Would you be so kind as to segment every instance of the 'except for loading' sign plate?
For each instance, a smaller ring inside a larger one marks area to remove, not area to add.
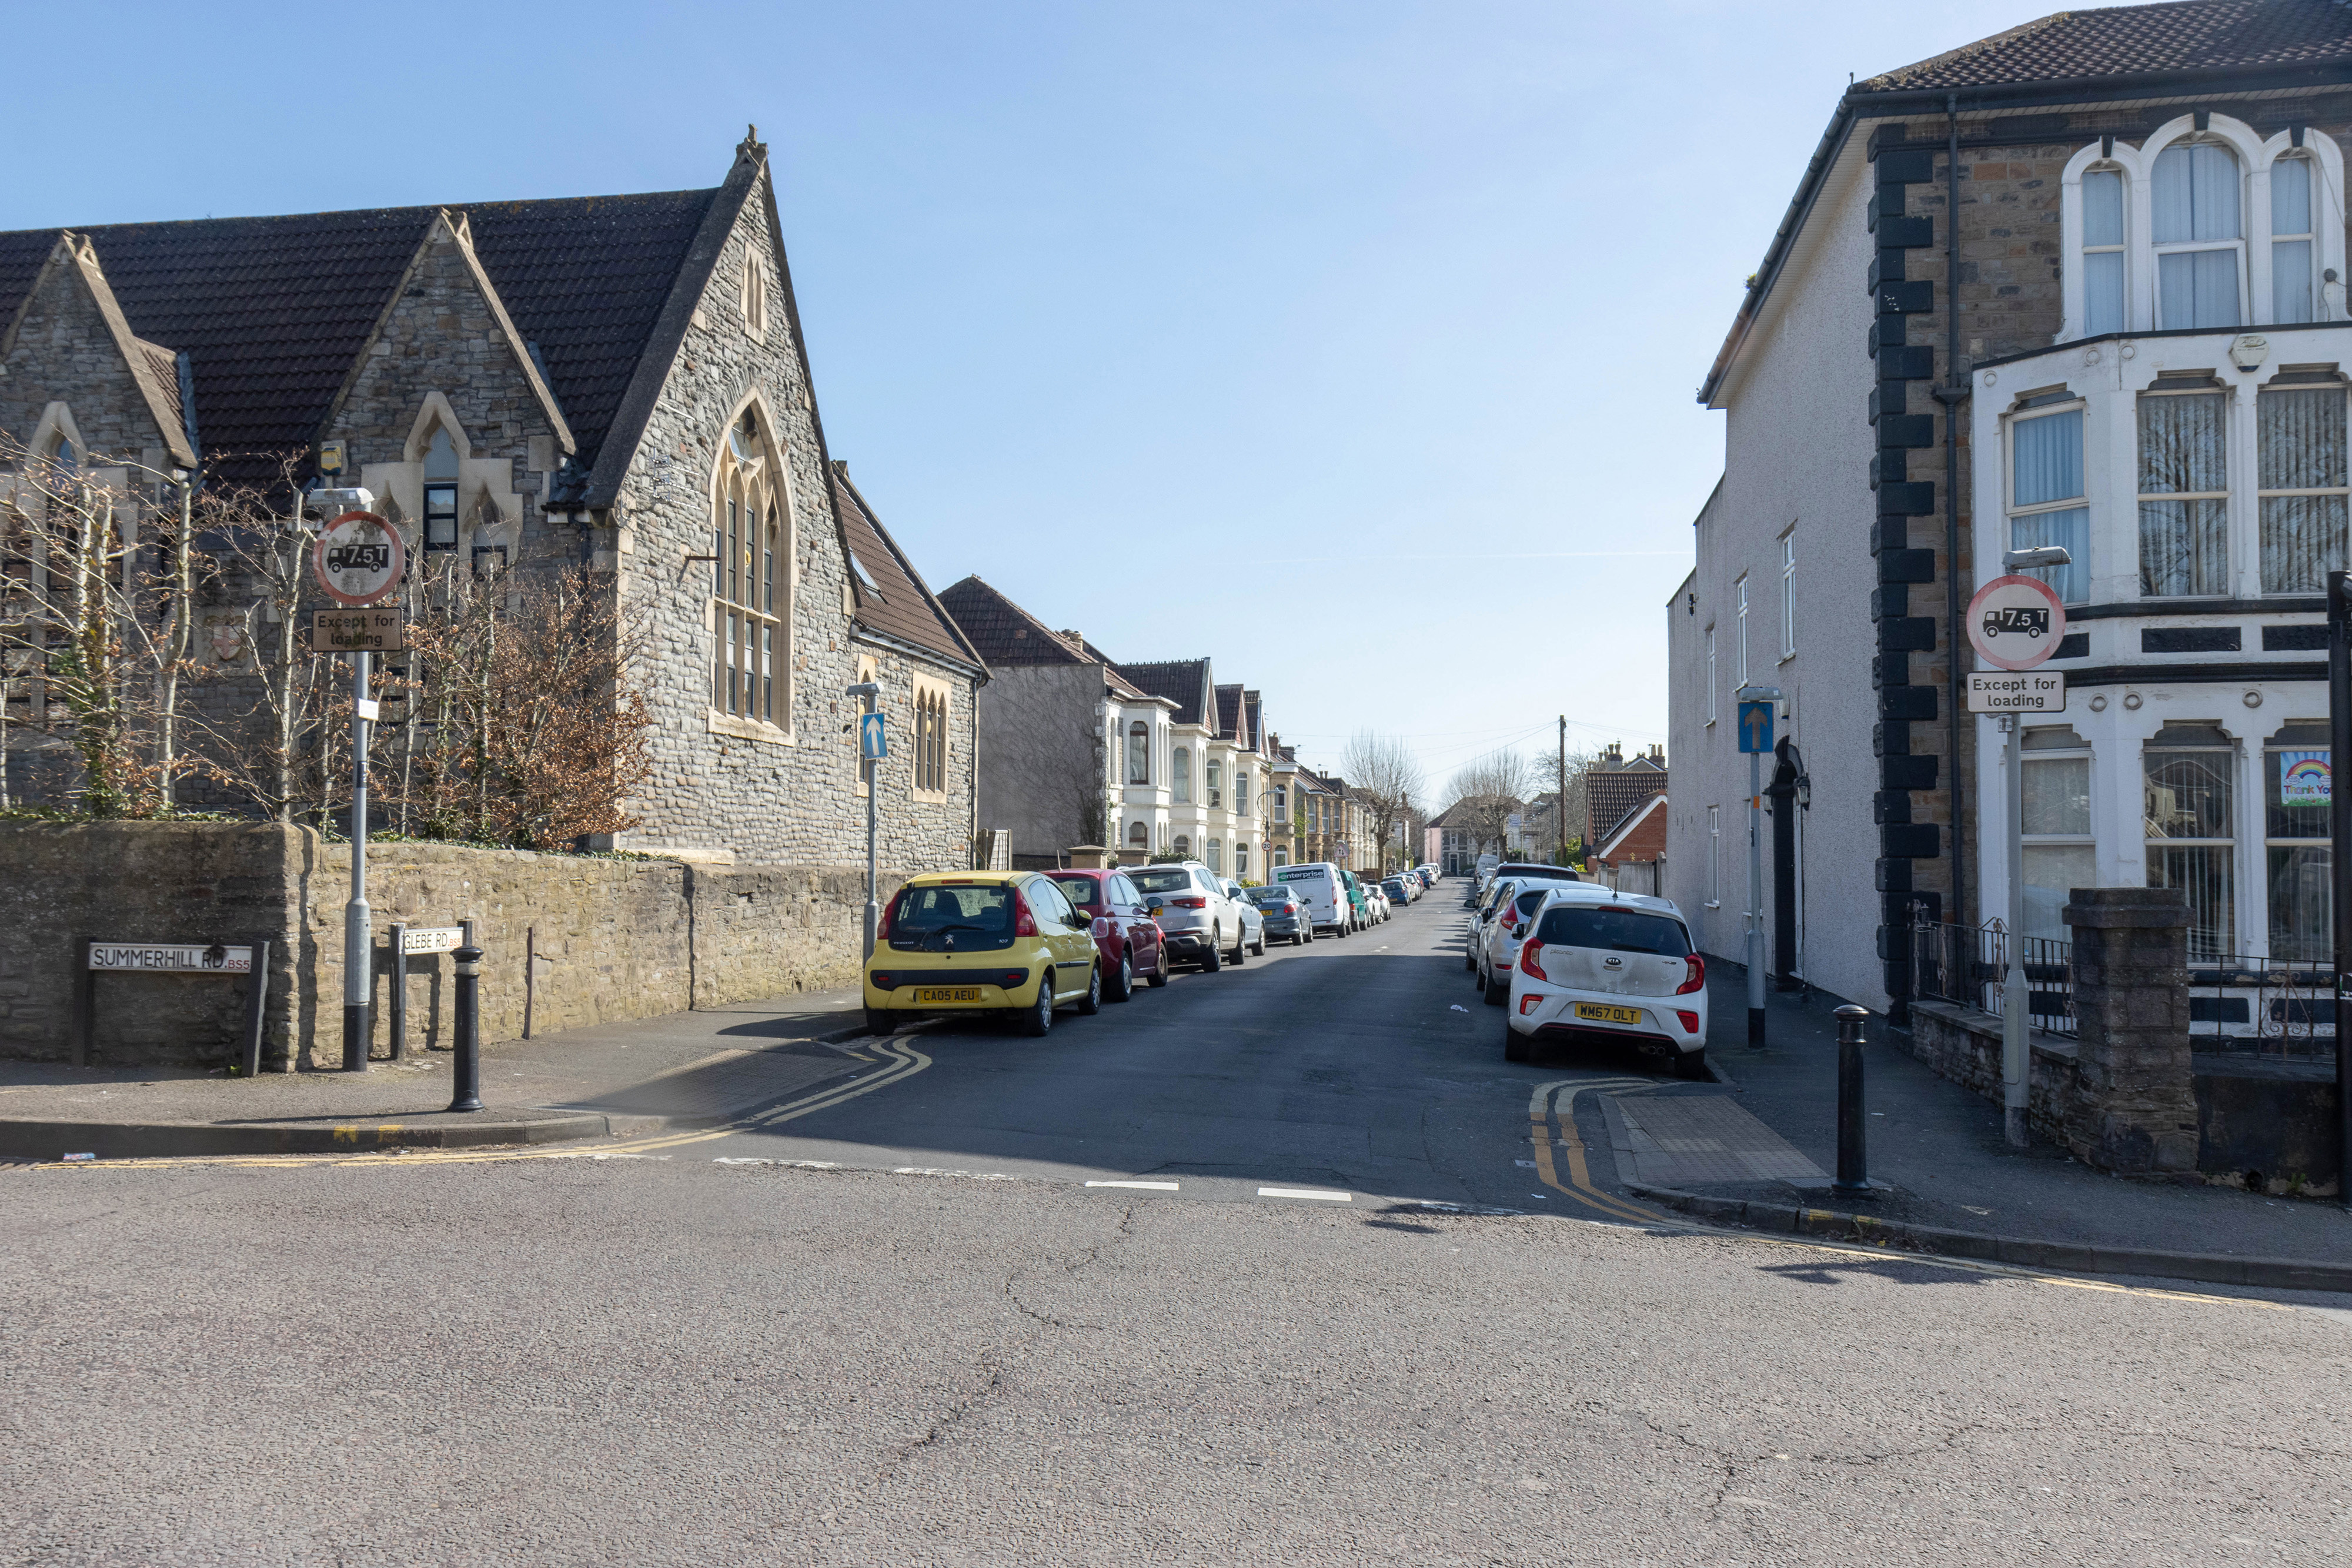
[[[1977,671],[1968,673],[1967,710],[1972,713],[2063,713],[2067,707],[2064,673]]]
[[[2063,602],[2054,590],[2034,578],[2006,574],[1985,584],[1971,599],[1965,619],[1969,638],[1979,659],[1999,669],[2019,673],[2035,668],[2053,656],[2065,632],[2066,617]]]

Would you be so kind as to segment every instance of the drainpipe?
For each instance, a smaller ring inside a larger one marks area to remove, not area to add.
[[[1946,250],[1947,380],[1934,393],[1945,407],[1945,465],[1944,505],[1947,542],[1948,729],[1951,810],[1952,899],[1945,919],[1957,923],[1965,920],[1966,898],[1964,781],[1959,743],[1964,706],[1958,541],[1957,420],[1971,389],[1970,381],[1960,373],[1957,243],[1958,204],[1957,93],[1947,94],[1948,141]]]

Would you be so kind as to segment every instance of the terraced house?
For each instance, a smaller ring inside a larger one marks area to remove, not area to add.
[[[688,857],[813,863],[862,857],[865,814],[844,686],[876,679],[897,740],[882,776],[885,864],[916,867],[963,864],[975,830],[975,696],[986,669],[828,450],[785,254],[766,150],[752,134],[740,145],[719,186],[671,193],[0,233],[0,423],[47,462],[82,466],[124,493],[118,524],[136,544],[154,497],[127,476],[131,465],[193,470],[202,483],[269,479],[287,453],[308,481],[330,450],[404,533],[414,561],[524,571],[571,563],[612,575],[625,622],[645,634],[629,678],[649,703],[654,773],[630,808],[643,821],[620,845]],[[38,680],[16,683],[17,721],[43,697]]]
[[[2344,152],[2352,142],[2352,9],[2323,0],[2189,0],[2060,14],[1857,84],[1839,102],[1703,383],[1702,401],[1727,413],[1724,480],[1696,520],[1696,569],[1668,603],[1676,782],[1670,804],[1668,883],[1714,953],[1736,953],[1749,920],[1766,921],[1775,972],[1899,1011],[1910,987],[1914,921],[1975,923],[2006,907],[2000,747],[1990,721],[1961,712],[1969,654],[1958,612],[2011,548],[2063,545],[2073,563],[2043,574],[2067,604],[2070,631],[2046,667],[2067,675],[2068,709],[2024,723],[2022,743],[2027,935],[2065,936],[2057,914],[2071,885],[2176,887],[2190,904],[2192,957],[2323,957],[2329,932],[2324,813],[2284,775],[2325,748],[2323,574],[2347,561],[2352,324],[2346,315]],[[1732,737],[1732,694],[1748,683],[1781,691],[1763,897],[1746,892],[1746,770]]]

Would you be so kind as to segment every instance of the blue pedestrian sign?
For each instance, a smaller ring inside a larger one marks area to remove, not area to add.
[[[860,755],[863,759],[878,760],[887,758],[887,755],[885,729],[885,716],[879,712],[860,715]]]
[[[1774,704],[1769,700],[1744,701],[1738,703],[1738,749],[1741,754],[1771,753],[1775,743],[1775,725]]]

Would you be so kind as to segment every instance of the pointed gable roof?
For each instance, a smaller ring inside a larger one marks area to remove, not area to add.
[[[88,291],[173,462],[193,467],[196,460],[181,405],[177,357],[174,350],[136,336],[86,234],[58,230],[41,265],[22,280],[14,298],[0,297],[0,358],[5,358],[15,345],[26,316],[44,284],[62,274],[73,274]]]
[[[1215,689],[1220,732],[1231,738],[1235,746],[1248,750],[1252,745],[1244,695],[1244,687],[1239,684],[1219,685]]]
[[[215,454],[301,451],[312,439],[439,206],[105,225],[73,232],[88,241],[134,334],[189,355],[195,424]],[[526,351],[534,347],[584,461],[601,453],[693,243],[720,191],[706,191],[484,204],[463,208],[481,269],[493,281]],[[64,230],[0,231],[0,319],[12,319]],[[215,464],[236,478],[268,479],[275,463]]]
[[[911,562],[900,551],[849,478],[845,462],[831,465],[835,504],[845,548],[855,568],[853,622],[870,631],[961,664],[985,668],[986,662],[922,582]]]
[[[1180,725],[1205,726],[1213,735],[1220,733],[1213,693],[1210,659],[1118,664],[1116,672],[1146,694],[1169,700],[1174,706],[1173,722]]]

